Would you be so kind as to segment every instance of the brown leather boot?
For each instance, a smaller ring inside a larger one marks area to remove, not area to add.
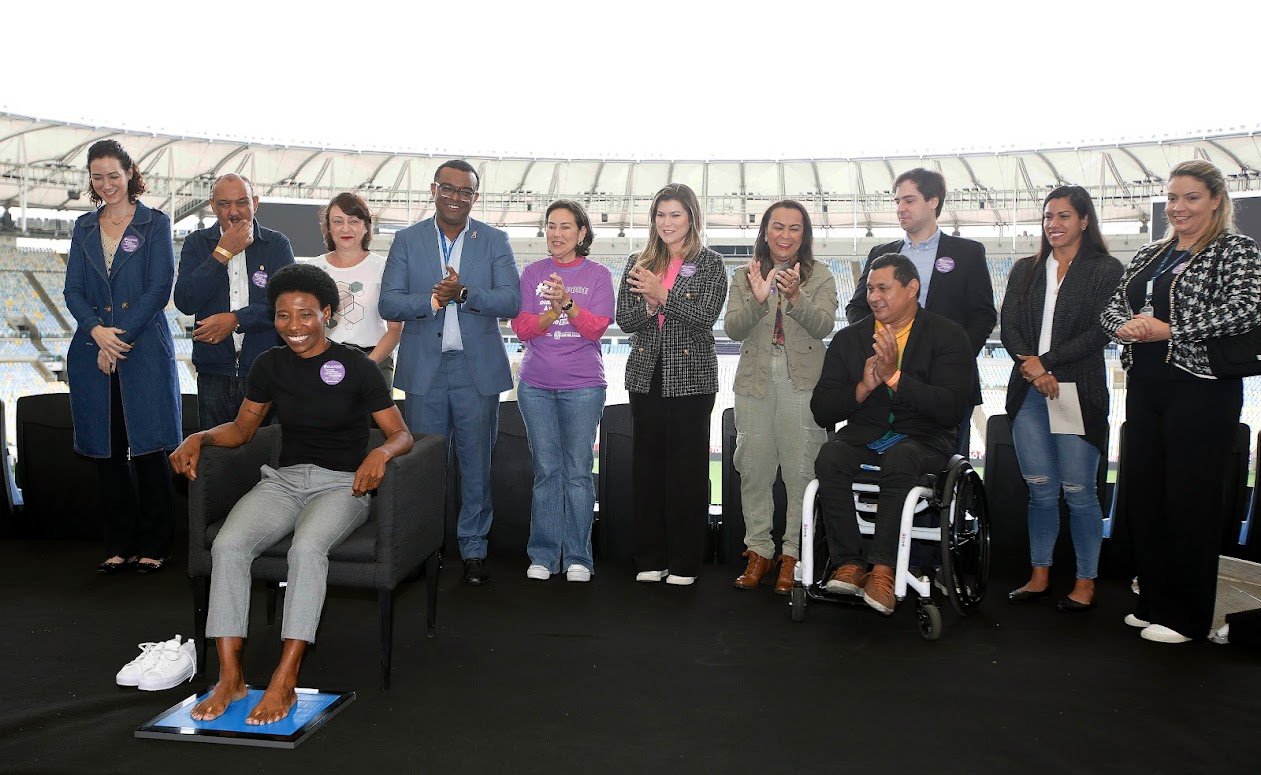
[[[756,588],[765,574],[770,570],[772,563],[770,559],[761,556],[752,550],[746,549],[741,555],[748,558],[748,563],[746,569],[734,582],[735,587],[741,589],[751,589]]]
[[[799,559],[786,555],[780,555],[780,566],[778,576],[775,585],[774,590],[776,594],[784,595],[788,595],[791,591],[794,584],[794,571]]]

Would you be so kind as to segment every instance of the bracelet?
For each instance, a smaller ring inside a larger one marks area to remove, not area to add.
[[[572,309],[574,305],[574,301],[571,296],[570,301],[566,304],[561,307],[561,311],[568,312]]]
[[[213,253],[222,257],[226,261],[230,261],[234,256],[234,255],[221,246],[216,246]]]
[[[896,389],[901,377],[901,370],[897,369],[893,375],[884,381],[884,384],[890,388]]]

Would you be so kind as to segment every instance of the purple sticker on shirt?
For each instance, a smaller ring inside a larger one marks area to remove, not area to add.
[[[935,267],[939,272],[948,273],[954,270],[956,265],[955,260],[950,257],[939,257],[935,263]]]
[[[679,276],[686,278],[694,276],[698,270],[696,264],[686,263],[681,266],[679,272]]]
[[[329,385],[337,385],[345,378],[346,370],[343,364],[336,360],[330,360],[321,366],[320,375],[322,381]]]
[[[262,288],[266,287],[269,277],[265,271],[260,270],[253,273],[251,279],[252,283],[257,287]]]
[[[123,238],[119,244],[119,247],[126,253],[133,253],[139,248],[142,243],[141,238],[136,235],[128,235]]]

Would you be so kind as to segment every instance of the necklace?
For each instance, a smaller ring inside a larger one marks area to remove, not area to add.
[[[134,206],[128,213],[123,216],[118,218],[114,218],[107,213],[106,216],[113,226],[120,226],[125,221],[131,218],[134,215],[135,209]]]

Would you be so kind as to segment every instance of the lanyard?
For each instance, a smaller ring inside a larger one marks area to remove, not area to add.
[[[1176,250],[1176,245],[1171,245],[1169,250],[1162,259],[1152,277],[1146,282],[1145,301],[1138,313],[1150,316],[1154,314],[1154,308],[1152,304],[1155,281],[1165,273],[1175,268],[1191,256],[1189,251]]]
[[[443,255],[444,267],[450,265],[451,257],[454,247],[456,241],[460,238],[457,236],[456,240],[448,241],[440,227],[435,223],[440,242],[440,247]]]

